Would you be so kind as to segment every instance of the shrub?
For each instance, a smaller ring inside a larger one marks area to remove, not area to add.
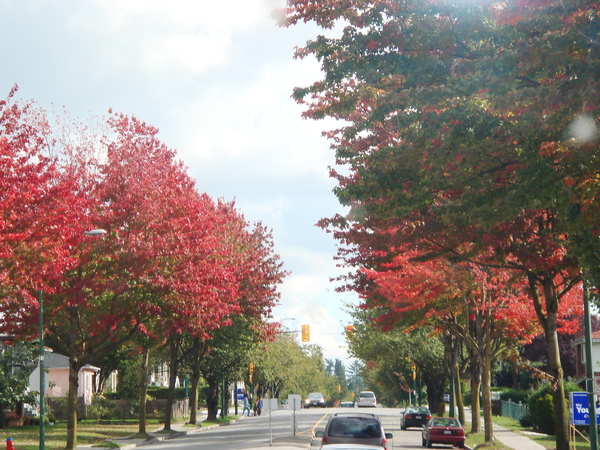
[[[530,400],[529,406],[531,415],[534,420],[534,425],[536,429],[545,434],[554,434],[554,430],[555,426],[554,421],[554,409],[552,396],[548,391],[543,391],[538,395],[534,395]]]
[[[544,433],[553,435],[555,431],[554,414],[554,407],[551,384],[545,384],[530,396],[528,403],[529,403],[529,410],[534,423],[534,428]],[[576,383],[570,382],[566,382],[564,385],[565,394],[567,397],[564,401],[566,402],[570,392],[579,391],[580,387]]]
[[[159,399],[163,400],[168,398],[168,387],[148,386],[148,396],[149,396],[155,399]],[[175,388],[175,399],[181,399],[185,398],[185,388]]]
[[[521,427],[526,428],[533,428],[534,426],[534,420],[532,415],[530,412],[525,415],[519,420]]]
[[[92,400],[91,404],[87,410],[87,415],[89,419],[98,420],[106,420],[119,418],[120,414],[120,409],[114,400],[107,399],[101,395],[95,395]]]
[[[527,403],[528,400],[531,393],[531,391],[524,390],[511,388],[507,388],[500,391],[500,399],[505,401],[510,400],[515,403]]]

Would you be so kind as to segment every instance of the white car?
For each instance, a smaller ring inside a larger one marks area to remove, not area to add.
[[[357,402],[356,403],[358,407],[376,407],[376,397],[373,391],[363,391],[361,392],[360,392],[357,398]]]

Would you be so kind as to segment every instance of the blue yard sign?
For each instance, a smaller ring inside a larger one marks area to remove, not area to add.
[[[588,392],[570,392],[570,416],[572,425],[589,425],[589,411]]]

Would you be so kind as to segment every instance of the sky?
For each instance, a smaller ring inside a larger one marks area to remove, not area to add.
[[[81,119],[106,115],[109,110],[133,115],[159,129],[159,139],[176,152],[196,181],[198,190],[218,199],[233,200],[249,222],[260,221],[273,231],[276,250],[290,274],[280,288],[281,300],[272,315],[290,330],[299,330],[303,324],[310,325],[311,343],[322,345],[325,357],[350,363],[343,335],[344,326],[351,321],[343,305],[358,302],[354,295],[336,293],[330,278],[341,273],[335,264],[336,245],[331,236],[315,225],[318,220],[344,212],[332,192],[335,183],[328,175],[328,167],[334,164],[334,156],[321,132],[335,125],[324,121],[309,121],[301,118],[302,108],[290,98],[294,87],[307,86],[321,77],[316,60],[293,60],[294,49],[320,33],[314,26],[300,25],[287,29],[277,27],[271,13],[283,0],[67,0],[0,0],[0,98],[6,97],[14,84],[19,84],[18,99],[33,100],[51,113],[64,110]]]

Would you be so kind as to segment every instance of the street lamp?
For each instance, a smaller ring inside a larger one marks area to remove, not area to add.
[[[39,441],[39,450],[45,450],[45,377],[44,356],[45,352],[44,345],[44,335],[43,312],[43,292],[40,288],[39,293],[39,359],[40,381],[40,418]],[[105,234],[108,232],[103,229],[94,229],[83,233],[88,236],[100,236]]]
[[[98,236],[103,235],[107,233],[107,231],[103,229],[93,229],[95,230],[85,231],[84,233],[85,235],[90,236]]]
[[[39,442],[39,449],[44,450],[45,446],[45,407],[44,402],[45,380],[44,357],[44,344],[43,311],[43,292],[40,288],[39,293],[39,335],[40,333],[39,342],[39,359],[40,381],[40,419]]]

